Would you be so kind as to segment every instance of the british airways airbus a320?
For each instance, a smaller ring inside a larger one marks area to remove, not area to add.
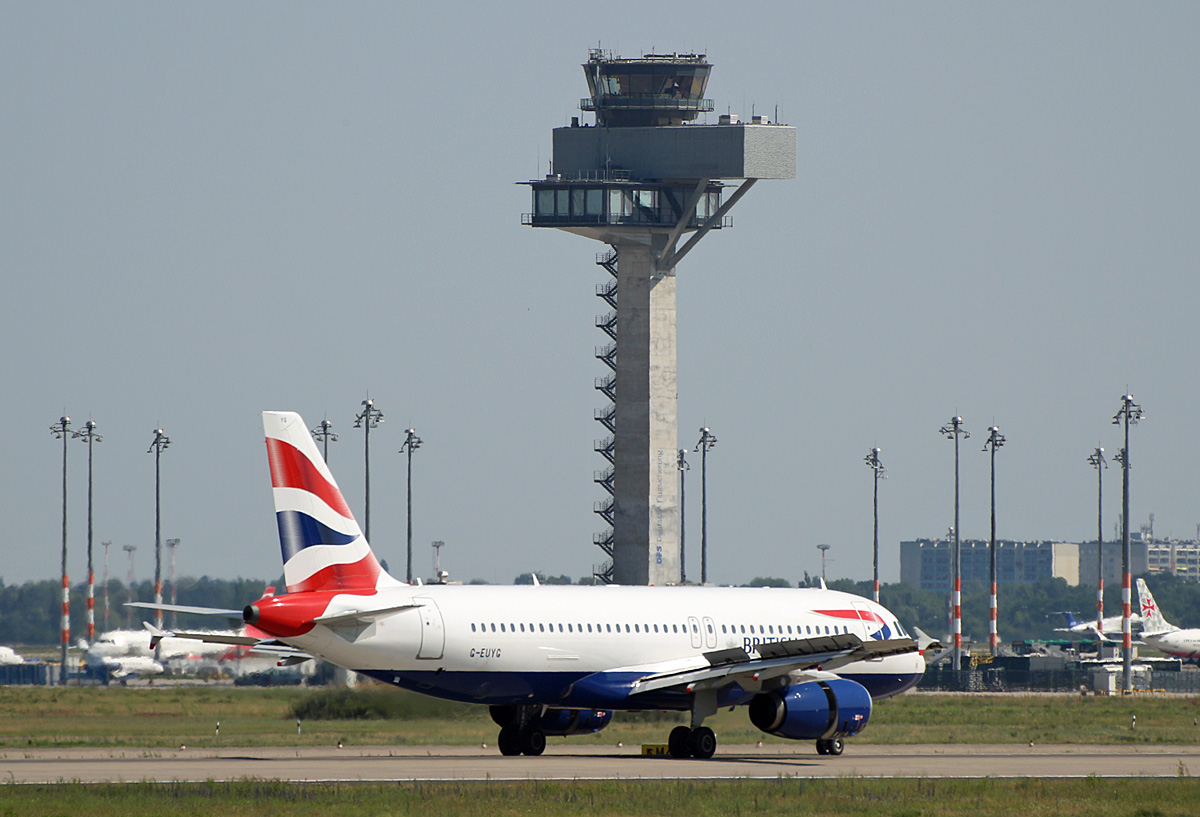
[[[720,708],[747,705],[753,725],[774,736],[815,741],[818,753],[841,755],[844,739],[862,731],[871,716],[873,701],[902,693],[918,682],[925,668],[917,646],[890,611],[862,597],[824,589],[779,589],[706,587],[409,585],[390,577],[378,563],[300,416],[291,412],[262,413],[288,593],[268,593],[241,611],[248,635],[221,638],[294,660],[317,657],[392,685],[447,699],[487,705],[500,730],[498,744],[503,755],[541,755],[548,735],[586,734],[606,727],[614,710],[673,710],[690,712],[690,726],[676,726],[667,741],[672,756],[706,758],[713,756],[717,737],[702,722]],[[155,638],[171,635],[213,640],[212,635],[151,630]]]

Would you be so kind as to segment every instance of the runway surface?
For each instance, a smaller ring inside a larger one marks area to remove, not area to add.
[[[956,745],[873,746],[849,744],[841,757],[819,756],[807,742],[802,746],[722,746],[711,761],[640,756],[640,747],[549,747],[541,757],[503,757],[492,747],[334,747],[189,749],[44,749],[0,752],[0,783],[184,781],[259,779],[298,781],[427,781],[645,779],[715,779],[875,777],[1173,777],[1200,774],[1200,746]]]

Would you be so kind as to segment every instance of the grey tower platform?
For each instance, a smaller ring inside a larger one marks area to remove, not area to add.
[[[795,178],[796,131],[759,116],[746,125],[724,115],[716,125],[688,124],[713,106],[703,95],[711,67],[703,55],[653,55],[627,60],[593,50],[584,68],[591,94],[580,107],[596,113],[596,126],[573,124],[553,131],[553,173],[531,183],[534,210],[522,219],[531,226],[556,228],[604,242],[613,248],[616,289],[606,288],[606,299],[616,304],[615,346],[596,352],[615,372],[596,386],[613,399],[614,410],[596,413],[613,431],[612,445],[596,444],[614,465],[596,479],[613,493],[611,503],[600,503],[596,511],[612,523],[612,535],[597,535],[596,542],[611,559],[611,569],[601,571],[603,579],[622,584],[668,584],[680,581],[680,517],[677,464],[676,265],[708,231],[729,226],[728,211],[758,180]],[[743,181],[723,202],[728,180]]]

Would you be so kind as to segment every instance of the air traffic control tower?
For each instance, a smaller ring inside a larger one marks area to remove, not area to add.
[[[597,574],[606,581],[632,585],[677,583],[681,578],[679,493],[677,464],[676,265],[709,231],[731,226],[728,211],[760,179],[795,178],[796,130],[755,115],[748,124],[731,115],[719,116],[719,124],[694,124],[699,115],[713,112],[713,101],[703,98],[712,65],[700,54],[653,54],[628,60],[594,49],[584,67],[590,95],[579,106],[595,115],[595,125],[573,123],[554,130],[551,174],[531,182],[533,210],[522,219],[531,226],[556,228],[607,243],[612,248],[597,258],[614,278],[596,289],[613,310],[596,321],[612,340],[595,353],[613,372],[595,385],[612,403],[596,411],[596,418],[612,433],[594,446],[611,464],[595,478],[612,496],[594,509],[611,526],[593,538],[609,558]],[[726,198],[728,180],[742,182]]]

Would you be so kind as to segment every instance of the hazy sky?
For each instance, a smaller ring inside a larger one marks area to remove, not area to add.
[[[678,269],[680,447],[692,448],[704,423],[721,441],[709,457],[709,576],[719,583],[820,571],[819,543],[829,543],[831,576],[871,576],[871,473],[862,459],[877,444],[889,474],[879,488],[883,580],[897,580],[899,541],[943,534],[953,520],[953,446],[937,432],[957,411],[973,436],[962,445],[962,535],[988,536],[988,455],[979,450],[993,421],[1009,439],[997,456],[998,533],[1002,538],[1080,540],[1095,536],[1095,474],[1084,461],[1098,443],[1114,453],[1121,439],[1111,420],[1128,388],[1149,415],[1132,433],[1134,525],[1156,513],[1156,534],[1192,538],[1200,521],[1197,234],[1200,181],[1200,6],[1193,3],[603,3],[0,3],[0,334],[4,430],[0,463],[1,576],[8,583],[59,575],[62,447],[47,430],[65,410],[77,425],[93,417],[105,439],[95,450],[95,541],[112,540],[111,572],[125,577],[124,544],[137,545],[137,577],[153,575],[154,457],[145,453],[160,424],[174,442],[163,456],[163,536],[181,538],[180,573],[273,578],[281,569],[259,411],[298,410],[313,427],[326,415],[341,435],[329,458],[353,509],[363,507],[363,436],[351,424],[363,398],[374,396],[387,421],[372,434],[372,544],[402,574],[405,531],[403,430],[412,424],[426,443],[414,456],[414,566],[428,576],[434,538],[453,578],[506,582],[527,569],[582,577],[599,561],[595,455],[599,329],[597,242],[520,224],[531,198],[520,182],[545,174],[553,130],[579,114],[588,49],[708,53],[716,113],[766,113],[798,128],[797,179],[760,183],[732,212],[736,227],[709,235]],[[86,446],[70,442],[70,577],[86,577]],[[699,576],[699,454],[686,486],[689,575]],[[1106,472],[1105,527],[1110,533],[1120,505],[1120,470]]]

